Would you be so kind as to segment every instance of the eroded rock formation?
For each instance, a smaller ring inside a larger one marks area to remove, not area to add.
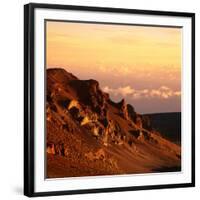
[[[76,76],[61,69],[47,69],[47,107],[46,111],[47,129],[47,144],[46,148],[47,156],[47,164],[48,168],[47,173],[48,177],[80,176],[118,174],[127,173],[138,173],[151,172],[158,168],[167,167],[180,167],[180,146],[176,145],[165,139],[159,134],[154,131],[148,116],[143,116],[137,113],[132,105],[126,103],[125,98],[116,104],[110,99],[109,95],[101,90],[97,81],[93,80],[79,80]],[[148,159],[148,167],[146,163]]]

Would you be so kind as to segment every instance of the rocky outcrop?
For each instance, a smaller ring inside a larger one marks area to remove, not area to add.
[[[47,147],[46,152],[49,154],[64,156],[68,156],[69,152],[69,150],[63,143],[61,144],[47,143]]]
[[[147,116],[141,116],[142,120],[143,128],[148,129],[146,130],[152,131],[152,124],[150,118]]]
[[[56,154],[55,149],[55,145],[52,143],[47,143],[47,147],[46,152],[50,154]]]
[[[135,123],[136,122],[137,114],[135,111],[134,107],[132,105],[128,104],[126,105],[127,109],[128,119],[129,119],[133,122]]]
[[[78,108],[76,109],[81,110],[81,107],[78,101],[76,100],[71,100],[68,105],[67,109],[69,110],[73,108]]]
[[[95,113],[89,113],[85,115],[81,121],[80,125],[81,123],[81,126],[88,124],[88,123],[97,122],[98,118],[97,114]]]
[[[137,116],[136,119],[135,125],[136,124],[138,128],[143,128],[142,119],[140,116]]]
[[[79,80],[78,78],[62,69],[51,69],[47,71],[47,93],[46,116],[47,138],[47,144],[46,149],[48,161],[48,166],[52,171],[47,175],[50,177],[60,177],[71,176],[95,175],[99,174],[104,175],[134,172],[132,173],[151,171],[158,162],[160,167],[164,166],[170,161],[169,165],[176,163],[178,167],[180,158],[180,152],[178,148],[162,138],[161,134],[156,133],[152,128],[150,119],[146,116],[141,115],[137,113],[132,105],[126,103],[124,98],[119,103],[114,102],[110,99],[108,94],[103,92],[100,88],[98,82],[94,80]],[[147,156],[149,162],[147,167],[146,160]],[[55,176],[55,169],[59,169]],[[51,168],[49,163],[53,163]],[[161,152],[161,148],[164,153]]]
[[[109,97],[108,94],[105,93],[101,91],[99,87],[99,83],[95,80],[89,79],[91,80],[83,80],[85,81],[79,80],[74,80],[70,82],[71,87],[72,87],[76,90],[74,91],[78,91],[78,96],[80,101],[91,108],[94,112],[96,112],[101,115],[104,114],[105,116],[106,101]]]
[[[128,112],[126,103],[124,99],[121,100],[121,101],[117,103],[117,108],[118,106],[120,114],[124,119],[128,119]]]

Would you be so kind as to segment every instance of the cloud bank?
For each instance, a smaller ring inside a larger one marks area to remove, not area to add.
[[[168,99],[174,97],[178,97],[182,94],[181,93],[180,91],[175,91],[170,88],[166,86],[162,86],[156,89],[145,89],[139,90],[131,87],[131,86],[128,85],[124,87],[115,88],[111,88],[108,86],[103,87],[103,91],[115,96],[130,97],[133,99],[149,98],[153,98]]]

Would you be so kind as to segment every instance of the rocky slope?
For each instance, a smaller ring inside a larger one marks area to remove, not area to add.
[[[62,69],[47,69],[47,76],[46,118],[47,138],[47,144],[46,148],[47,156],[47,178],[82,176],[119,174],[138,173],[169,171],[175,171],[180,170],[181,158],[181,150],[179,146],[162,137],[160,133],[154,130],[148,116],[143,116],[137,113],[131,104],[126,104],[124,99],[117,103],[113,102],[109,97],[109,94],[103,92],[100,88],[97,80],[80,80],[72,74]]]

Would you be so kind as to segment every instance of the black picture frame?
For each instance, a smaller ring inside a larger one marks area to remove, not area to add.
[[[67,5],[45,4],[39,4],[31,3],[24,6],[24,195],[29,197],[57,195],[64,195],[81,194],[88,193],[111,192],[142,190],[170,188],[193,187],[195,186],[195,15],[194,13],[161,11],[129,9],[119,8],[93,7],[81,6]],[[159,16],[168,16],[187,17],[191,18],[192,22],[192,31],[191,29],[192,39],[191,43],[192,45],[192,64],[191,62],[192,70],[192,89],[191,87],[192,95],[192,128],[191,132],[192,136],[192,162],[191,160],[192,166],[191,167],[192,179],[191,183],[172,184],[164,185],[151,185],[123,187],[111,188],[89,189],[81,190],[45,192],[35,192],[34,187],[34,129],[35,131],[34,122],[34,83],[35,81],[34,70],[34,22],[35,18],[34,11],[36,8],[53,9],[65,10],[66,9],[70,10],[91,11],[114,13],[141,14],[145,14]]]

